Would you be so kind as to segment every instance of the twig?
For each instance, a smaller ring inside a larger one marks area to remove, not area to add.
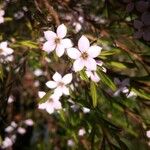
[[[49,3],[48,0],[43,0],[44,4],[48,11],[52,16],[55,21],[55,22],[57,26],[61,24],[60,23],[59,17],[57,13],[54,9]]]

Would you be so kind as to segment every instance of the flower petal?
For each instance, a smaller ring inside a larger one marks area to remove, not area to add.
[[[62,109],[62,106],[60,101],[56,100],[54,101],[53,102],[54,108],[57,109]]]
[[[85,61],[85,65],[87,68],[87,70],[96,70],[97,65],[95,60],[93,58],[89,58]]]
[[[55,49],[56,45],[55,44],[48,41],[43,44],[43,48],[42,49],[47,52],[49,53]]]
[[[62,87],[58,87],[54,90],[54,94],[58,96],[59,97],[61,97],[63,93],[63,88]]]
[[[50,99],[54,100],[58,100],[57,101],[61,98],[57,95],[55,94],[57,93],[53,93],[50,97]]]
[[[46,109],[46,111],[50,114],[52,114],[54,112],[54,108],[52,104],[51,106],[51,103],[48,103]]]
[[[95,82],[99,82],[100,80],[100,79],[97,73],[95,71],[93,74],[92,72],[91,79],[91,80]]]
[[[60,24],[62,25],[59,25],[56,32],[57,32],[57,36],[60,38],[64,38],[65,37],[67,33],[67,29],[65,25],[64,24]]]
[[[45,109],[47,105],[47,103],[41,103],[43,104],[39,104],[38,107],[40,109]]]
[[[78,46],[79,50],[83,52],[88,50],[90,46],[89,40],[86,38],[87,37],[83,35],[83,37],[82,35],[78,42]]]
[[[83,69],[85,65],[84,66],[84,61],[81,60],[83,59],[78,58],[80,59],[75,60],[74,64],[73,65],[74,70],[75,72],[79,71]]]
[[[91,46],[90,48],[89,46],[88,52],[89,56],[93,58],[97,57],[100,53],[102,48],[98,46]]]
[[[38,94],[39,98],[45,97],[44,96],[46,93],[43,91],[39,91]]]
[[[79,50],[75,48],[69,48],[68,50],[67,48],[67,53],[70,58],[74,59],[78,59],[79,58],[81,54]]]
[[[70,73],[71,74],[66,74],[62,79],[62,80],[65,85],[70,83],[72,80],[72,74]]]
[[[10,48],[6,48],[5,50],[5,54],[8,55],[12,54],[14,51],[14,50]]]
[[[6,13],[5,12],[4,10],[0,10],[0,16],[2,16]]]
[[[56,49],[56,53],[58,57],[60,57],[64,54],[65,50],[66,49],[62,46],[64,45],[58,44],[60,45],[57,45]]]
[[[73,45],[72,41],[70,39],[66,38],[67,39],[63,39],[61,40],[61,44],[62,44],[64,48],[71,48]]]
[[[88,71],[85,71],[86,74],[89,79],[92,75],[92,72],[87,70]]]
[[[47,83],[46,81],[46,86],[51,89],[56,88],[57,87],[57,83],[54,81],[48,81]]]
[[[8,43],[5,41],[6,42],[1,42],[0,44],[0,48],[3,49],[7,48]]]
[[[65,95],[69,95],[69,87],[68,89],[65,85],[63,88],[63,92]]]
[[[54,81],[58,82],[62,80],[62,76],[57,72],[52,76],[54,77],[52,77]]]
[[[45,36],[46,40],[50,41],[55,39],[57,37],[56,33],[55,33],[52,31],[45,31],[44,34],[44,38]]]

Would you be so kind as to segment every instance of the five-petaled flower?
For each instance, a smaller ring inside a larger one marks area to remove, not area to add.
[[[8,44],[5,40],[5,42],[1,42],[0,45],[0,55],[5,57],[5,60],[8,61],[12,61],[13,60],[13,56],[11,54],[14,52],[13,49],[12,49],[8,47]]]
[[[43,50],[49,53],[54,50],[56,50],[56,53],[58,57],[60,57],[64,54],[65,50],[65,49],[70,48],[73,46],[71,40],[69,38],[65,38],[64,40],[64,36],[65,37],[67,33],[67,29],[65,25],[64,24],[60,24],[62,25],[58,26],[57,31],[56,29],[56,33],[52,31],[46,31],[45,30],[44,35],[47,41],[43,44]]]
[[[59,101],[59,97],[54,94],[52,94],[49,99],[45,102],[38,105],[39,110],[40,109],[44,109],[50,114],[51,114],[56,110],[58,110],[62,108],[61,102]],[[42,91],[38,91],[40,92],[38,94],[41,99],[46,93]]]
[[[78,43],[78,49],[74,48],[71,48],[67,49],[67,53],[70,58],[75,59],[73,66],[74,71],[76,72],[82,70],[85,66],[87,70],[96,70],[97,68],[97,64],[94,58],[98,56],[100,53],[102,48],[96,45],[90,46],[90,43],[88,39],[83,35],[79,40]]]
[[[63,77],[57,72],[52,76],[54,77],[52,77],[54,81],[48,81],[46,84],[46,86],[50,88],[50,89],[54,89],[55,87],[54,94],[55,94],[59,96],[60,96],[64,95],[62,94],[69,95],[69,87],[68,89],[67,84],[69,84],[72,80],[72,75],[71,73],[67,74]]]

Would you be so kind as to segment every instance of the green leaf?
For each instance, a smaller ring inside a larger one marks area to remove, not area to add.
[[[35,49],[39,47],[38,46],[37,43],[31,41],[25,40],[27,41],[23,41],[16,43],[21,45],[24,46]]]
[[[46,102],[48,100],[52,93],[52,91],[48,91],[42,98],[37,101],[40,103],[40,104]]]
[[[89,80],[84,70],[83,70],[79,72],[81,79],[87,81]]]
[[[114,49],[108,50],[103,50],[100,55],[101,56],[108,56],[117,54],[121,51],[119,49],[115,48]]]
[[[99,70],[97,72],[101,79],[103,83],[107,85],[109,87],[114,91],[116,90],[116,86],[115,85],[112,81],[103,71]]]
[[[119,62],[114,61],[110,61],[112,62],[109,62],[109,65],[116,68],[122,69],[126,69],[128,67],[124,64]]]
[[[90,85],[91,96],[92,96],[93,107],[96,107],[97,105],[97,95],[96,84],[93,82],[91,82]]]
[[[140,89],[138,90],[133,88],[132,91],[136,93],[139,97],[149,100],[150,100],[150,94],[144,92],[144,90]]]

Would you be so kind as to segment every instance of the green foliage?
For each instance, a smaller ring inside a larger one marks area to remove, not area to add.
[[[35,122],[33,127],[27,127],[27,134],[23,135],[17,134],[17,139],[13,146],[13,149],[32,150],[52,150],[54,149],[71,150],[149,150],[148,143],[150,139],[146,136],[146,131],[150,129],[150,101],[150,43],[142,38],[137,40],[133,37],[135,30],[133,24],[134,20],[140,18],[140,13],[135,10],[129,13],[126,10],[127,3],[122,1],[108,0],[91,0],[75,1],[69,0],[59,0],[53,1],[49,0],[42,0],[27,1],[15,0],[17,1],[4,2],[5,16],[5,22],[0,25],[0,37],[1,41],[8,41],[10,46],[14,51],[13,55],[15,60],[8,62],[0,56],[0,145],[6,136],[10,135],[5,132],[5,128],[10,125],[12,120],[24,127],[23,122],[25,119],[32,118]],[[58,21],[65,24],[68,28],[68,36],[77,46],[77,42],[81,35],[86,35],[91,42],[91,44],[95,43],[102,47],[102,51],[95,61],[103,61],[103,66],[97,66],[96,72],[100,79],[97,83],[91,80],[87,75],[84,68],[82,71],[75,73],[72,69],[73,62],[67,57],[67,51],[62,57],[58,57],[55,52],[47,53],[42,50],[44,31],[49,30],[55,31],[58,25]],[[73,72],[73,79],[70,86],[70,95],[63,95],[60,100],[63,108],[51,114],[37,108],[39,104],[46,102],[53,93],[53,89],[49,90],[45,84],[48,80],[52,80],[52,76],[57,70],[62,76],[69,72]],[[78,33],[74,27],[74,22],[80,23],[82,27]],[[18,11],[22,11],[24,15],[19,19],[14,16]],[[38,96],[38,91],[45,91],[46,95],[40,99]],[[85,129],[85,135],[79,135],[79,129]],[[14,97],[14,103],[8,103],[10,96]],[[122,83],[127,77],[131,81],[128,83]],[[67,142],[71,139],[74,144],[69,146]],[[115,82],[115,78],[119,78],[121,85]],[[36,71],[43,72],[36,75]],[[47,1],[50,7],[44,4]],[[27,7],[27,12],[22,8]]]

